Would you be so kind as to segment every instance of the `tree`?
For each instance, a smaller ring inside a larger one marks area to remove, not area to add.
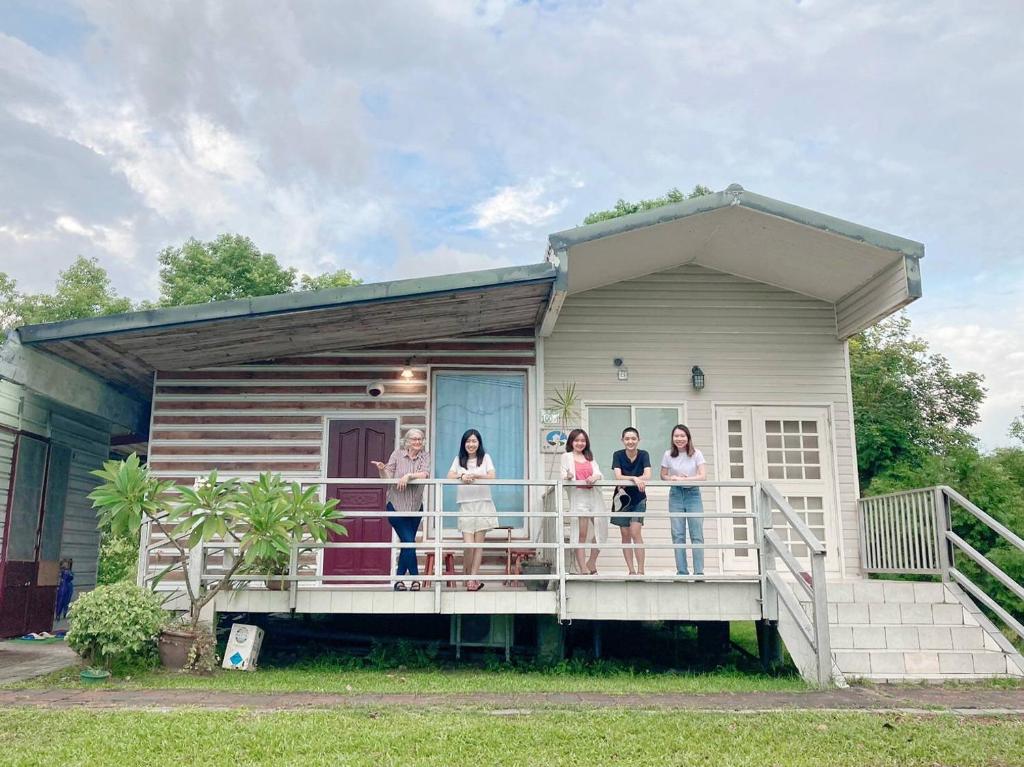
[[[336,271],[323,274],[318,276],[302,275],[300,281],[300,290],[308,291],[347,287],[362,284],[362,280],[352,276],[350,272],[344,269],[340,269]]]
[[[193,238],[186,241],[182,246],[165,248],[158,256],[161,282],[159,306],[176,306],[291,292],[296,289],[297,269],[281,267],[275,255],[263,252],[247,237],[240,235],[222,234],[212,241],[204,243]],[[346,270],[340,270],[316,276],[301,275],[298,290],[316,290],[351,286],[362,283]]]
[[[1011,423],[1008,433],[1011,439],[1021,442],[1024,447],[1024,407],[1022,407],[1021,415],[1018,415]]]
[[[54,294],[24,294],[18,291],[16,282],[4,273],[0,273],[0,322],[5,329],[24,325],[106,315],[129,311],[133,308],[130,299],[118,295],[111,285],[109,275],[96,259],[79,256],[69,267],[59,273]]]
[[[296,269],[282,267],[274,254],[261,252],[249,238],[239,235],[223,234],[207,244],[190,237],[180,248],[169,247],[160,252],[158,259],[160,266],[160,293],[159,304],[163,306],[177,306],[290,292],[295,285]]]
[[[713,190],[704,185],[697,184],[689,194],[684,193],[675,187],[669,190],[664,196],[635,202],[628,202],[620,198],[612,209],[593,212],[586,216],[583,223],[590,224],[656,208],[711,194]]]
[[[919,467],[928,455],[946,455],[956,448],[976,448],[976,439],[968,429],[979,421],[979,409],[985,394],[981,376],[974,372],[954,373],[947,359],[942,354],[930,354],[926,341],[911,335],[909,318],[902,313],[887,319],[851,339],[849,346],[854,415],[861,486],[866,489],[874,477],[897,466]]]

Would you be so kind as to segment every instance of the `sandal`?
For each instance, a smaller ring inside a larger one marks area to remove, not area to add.
[[[469,590],[475,591],[479,591],[484,588],[484,583],[480,581],[475,581],[472,588]]]
[[[414,591],[421,591],[421,583],[418,581],[412,581],[409,590]]]
[[[407,587],[403,581],[397,581],[394,586],[394,591],[406,591]]]

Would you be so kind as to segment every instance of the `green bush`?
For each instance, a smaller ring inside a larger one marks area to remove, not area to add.
[[[101,584],[111,584],[126,581],[133,582],[136,576],[139,545],[137,538],[118,536],[108,533],[104,533],[101,540],[99,556],[97,582]]]
[[[156,638],[168,617],[156,595],[127,582],[103,585],[83,594],[73,603],[70,613],[70,629],[66,637],[68,645],[84,658],[90,666],[118,669],[152,665],[156,658]]]

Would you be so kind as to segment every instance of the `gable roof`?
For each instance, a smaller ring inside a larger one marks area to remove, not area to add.
[[[566,262],[568,277],[565,288],[567,296],[685,264],[695,264],[796,292],[836,305],[838,337],[845,338],[921,296],[919,260],[924,256],[923,244],[744,190],[736,183],[726,190],[653,209],[552,234],[548,242],[553,253]]]

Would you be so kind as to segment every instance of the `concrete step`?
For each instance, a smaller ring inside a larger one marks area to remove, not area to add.
[[[866,580],[828,582],[828,617],[834,662],[844,676],[879,681],[922,681],[965,680],[1024,675],[1024,660],[980,611],[958,593],[959,589],[943,583]],[[814,613],[805,594],[798,588],[797,593],[809,617]]]
[[[936,625],[876,624],[867,625],[830,625],[831,646],[835,650],[930,650],[967,651],[984,650],[1001,652],[1001,648],[987,632],[979,626],[953,625]]]
[[[968,680],[1022,675],[1021,671],[1003,652],[985,650],[977,651],[957,650],[935,651],[920,650],[916,651],[877,650],[869,651],[836,649],[833,654],[837,666],[847,678],[859,678],[877,681],[904,681],[953,679]]]

